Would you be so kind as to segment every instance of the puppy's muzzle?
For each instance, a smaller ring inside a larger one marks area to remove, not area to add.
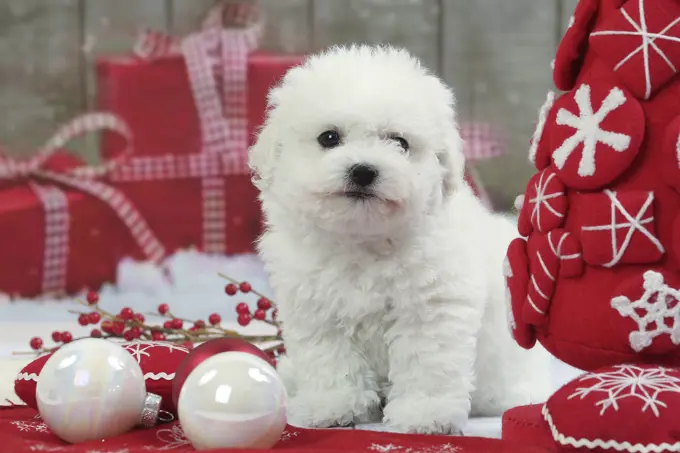
[[[362,199],[367,199],[375,196],[373,192],[372,187],[379,177],[379,173],[378,169],[371,165],[365,164],[357,164],[350,167],[347,172],[346,178],[348,183],[345,191],[345,195],[351,198]]]

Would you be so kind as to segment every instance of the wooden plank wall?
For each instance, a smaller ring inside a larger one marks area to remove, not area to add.
[[[269,21],[263,48],[283,52],[309,52],[333,44],[355,42],[387,42],[407,47],[444,78],[457,92],[460,115],[463,120],[490,121],[506,131],[509,155],[478,166],[485,183],[501,206],[509,206],[516,193],[521,192],[531,172],[525,155],[538,108],[551,84],[550,61],[577,0],[258,0]],[[26,155],[42,143],[59,124],[92,106],[96,86],[92,69],[94,59],[101,55],[126,52],[131,46],[139,29],[144,27],[182,34],[194,29],[214,0],[0,0],[0,146],[11,155]],[[75,147],[89,160],[96,160],[96,147],[93,142]]]

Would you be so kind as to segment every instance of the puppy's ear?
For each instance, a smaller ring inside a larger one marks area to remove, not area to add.
[[[248,164],[253,174],[253,183],[258,189],[262,190],[266,188],[270,185],[278,155],[278,144],[277,139],[276,126],[268,119],[259,132],[255,143],[249,150]]]
[[[437,153],[438,160],[443,170],[443,193],[445,197],[464,187],[465,159],[463,151],[464,142],[461,137],[457,126],[454,124],[447,132],[444,142],[444,149]]]

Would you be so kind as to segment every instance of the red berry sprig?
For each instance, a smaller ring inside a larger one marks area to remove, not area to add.
[[[100,296],[95,292],[89,291],[84,300],[76,300],[80,304],[88,309],[84,311],[73,311],[77,316],[77,321],[80,326],[92,326],[89,337],[109,339],[122,339],[126,341],[145,340],[177,342],[192,348],[194,343],[202,342],[215,338],[225,337],[242,338],[250,342],[281,341],[281,332],[278,328],[276,335],[268,336],[246,335],[221,327],[222,317],[217,313],[211,313],[206,320],[189,320],[178,317],[173,314],[168,304],[162,302],[157,308],[157,313],[146,314],[163,318],[159,325],[147,323],[145,314],[136,312],[130,307],[123,307],[115,314],[100,308]],[[271,300],[254,289],[248,281],[240,282],[223,274],[218,274],[229,281],[224,290],[228,296],[252,294],[258,297],[256,309],[253,313],[247,303],[243,302],[236,304],[237,320],[241,326],[246,326],[254,320],[261,321],[277,327],[275,306]],[[75,339],[69,331],[60,332],[56,331],[51,334],[52,341],[58,345],[69,343]],[[36,337],[29,341],[32,350],[41,353],[53,351],[56,347],[46,348],[43,339]],[[266,350],[274,354],[281,349],[280,344]]]

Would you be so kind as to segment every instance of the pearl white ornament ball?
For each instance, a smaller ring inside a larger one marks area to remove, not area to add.
[[[237,351],[230,351],[217,354],[205,359],[189,374],[179,393],[178,406],[178,416],[184,433],[195,449],[200,450],[219,448],[244,448],[269,449],[279,440],[287,422],[286,416],[287,396],[285,388],[276,370],[264,360],[251,354]]]
[[[87,338],[70,343],[60,348],[48,359],[40,373],[36,389],[36,396],[40,415],[49,428],[64,441],[75,443],[102,439],[119,435],[129,431],[139,423],[145,401],[146,393],[144,378],[141,368],[133,356],[119,345],[104,339]]]

